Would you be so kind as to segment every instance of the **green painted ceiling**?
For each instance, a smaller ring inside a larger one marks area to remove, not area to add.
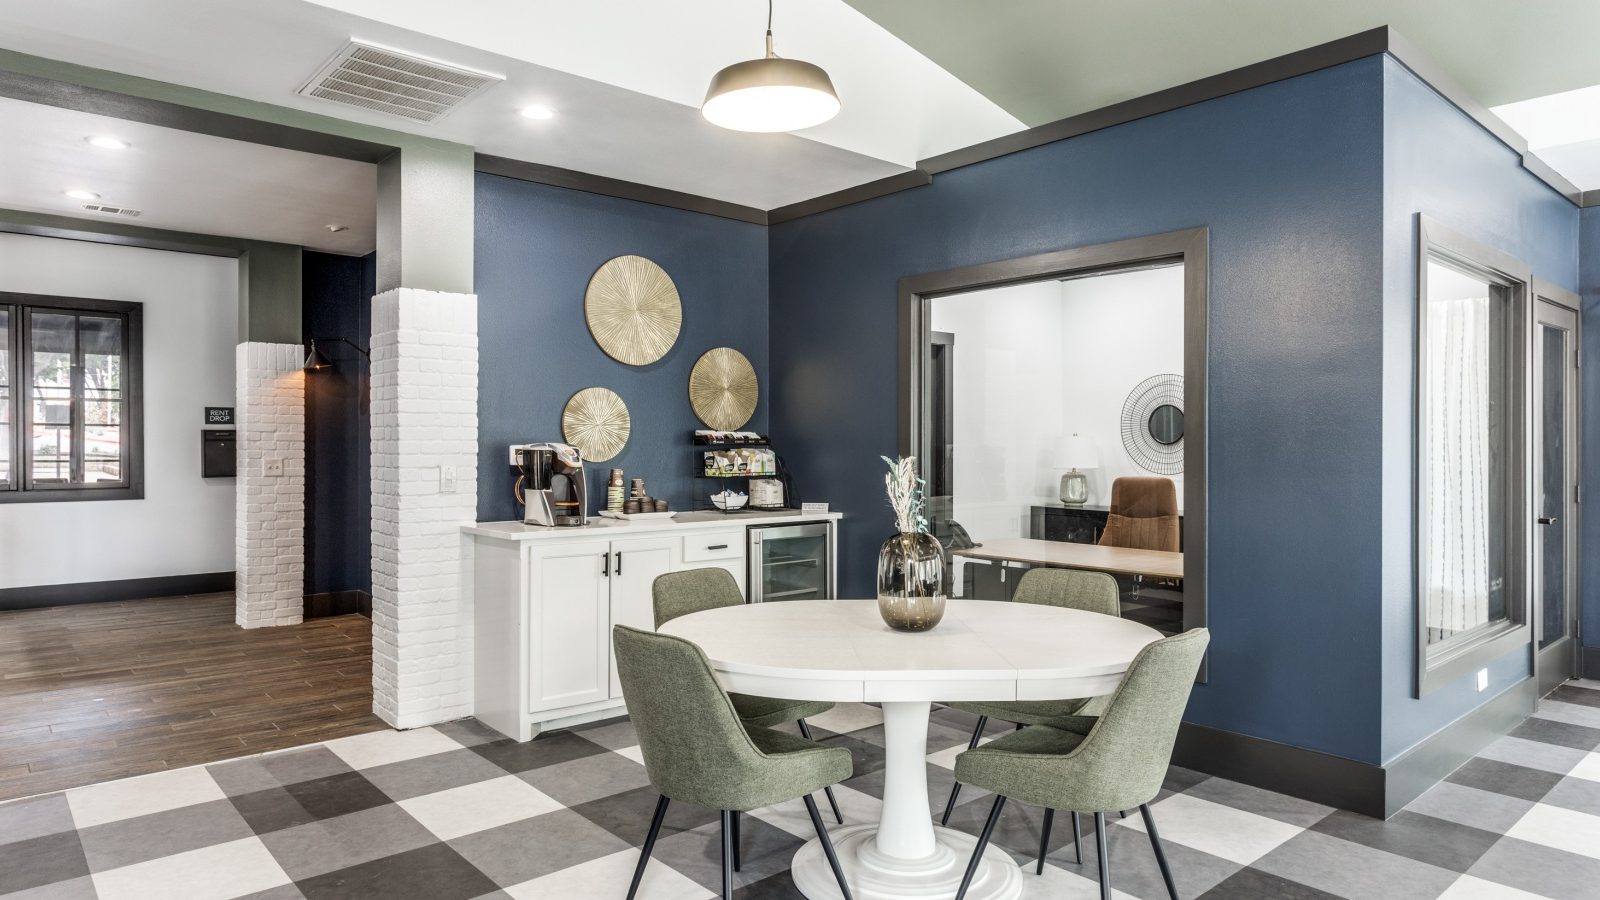
[[[845,0],[855,8],[1031,126],[1049,122],[1384,25],[1391,25],[1455,78],[1485,107],[1600,83],[1600,0],[1320,0],[1311,3],[1276,0]]]

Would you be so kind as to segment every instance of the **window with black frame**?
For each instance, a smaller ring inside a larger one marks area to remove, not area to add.
[[[137,498],[142,496],[142,438],[139,382],[140,340],[140,304],[19,294],[0,294],[0,457],[0,502]]]

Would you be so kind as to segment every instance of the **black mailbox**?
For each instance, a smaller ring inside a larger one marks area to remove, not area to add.
[[[230,429],[202,429],[202,477],[236,477],[236,468],[235,431]]]

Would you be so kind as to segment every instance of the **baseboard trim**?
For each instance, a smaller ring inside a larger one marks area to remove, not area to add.
[[[1583,678],[1600,678],[1600,647],[1593,647],[1585,646],[1581,648],[1580,669]]]
[[[1176,765],[1272,791],[1380,818],[1384,817],[1384,769],[1376,765],[1251,736],[1186,722],[1180,729],[1172,760]]]
[[[1176,765],[1273,791],[1378,818],[1388,818],[1465,763],[1494,740],[1510,732],[1536,710],[1537,681],[1529,677],[1439,731],[1384,766],[1191,723],[1182,724],[1172,759]],[[1600,648],[1587,648],[1600,658]]]
[[[1537,679],[1529,678],[1514,685],[1405,752],[1386,766],[1384,817],[1390,816],[1468,761],[1493,741],[1511,731],[1535,711],[1538,698]]]
[[[210,573],[21,587],[0,589],[0,611],[30,609],[91,603],[121,601],[232,591],[235,587],[235,572]]]
[[[309,594],[304,597],[303,618],[307,619],[340,615],[357,614],[371,618],[372,600],[370,593],[360,590],[339,591]]]

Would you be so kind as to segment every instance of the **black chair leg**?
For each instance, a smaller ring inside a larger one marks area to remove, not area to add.
[[[1054,809],[1046,808],[1044,812],[1044,819],[1040,843],[1036,874],[1042,875],[1048,843],[1054,816]]]
[[[843,824],[842,813],[830,785],[823,789],[838,824]],[[802,736],[807,740],[814,740],[808,724],[803,718],[796,721]]]
[[[836,856],[835,851],[813,798],[808,793],[803,798],[813,825],[817,833],[822,847],[839,886],[843,900],[853,900],[844,874]]]
[[[991,836],[993,830],[1000,816],[1006,800],[1004,796],[998,795],[975,846],[959,887],[955,900],[964,900],[965,896]]]
[[[1178,900],[1178,893],[1167,861],[1164,854],[1153,817],[1147,804],[1140,806],[1140,811],[1151,841],[1157,861],[1171,900]]]
[[[1082,858],[1081,833],[1079,814],[1075,811],[1071,813],[1072,820],[1075,852],[1077,864],[1081,865],[1083,861]]]
[[[627,896],[627,900],[633,900],[642,880],[645,869],[651,854],[669,804],[669,799],[664,795],[660,795],[651,823]]]
[[[732,812],[728,810],[722,810],[721,816],[722,868],[722,900],[733,900],[733,835]]]
[[[940,821],[941,826],[947,826],[962,786],[957,782],[953,787]],[[968,745],[969,750],[976,748],[980,740],[987,721],[987,716],[980,716]]]
[[[731,812],[732,838],[732,867],[735,872],[739,872],[741,868],[740,812],[736,810]]]
[[[1095,821],[1099,869],[1100,891],[1102,900],[1111,900],[1112,896],[1109,880],[1109,863],[1106,831],[1107,825],[1104,813],[1096,812],[1094,816]]]

